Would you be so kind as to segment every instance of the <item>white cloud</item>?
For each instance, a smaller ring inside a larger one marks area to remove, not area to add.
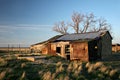
[[[30,30],[35,29],[44,29],[54,26],[52,25],[40,25],[28,24],[18,24],[20,25],[16,25],[16,28],[22,29],[26,29]]]
[[[18,24],[16,25],[0,25],[0,33],[12,33],[16,30],[35,30],[48,29],[52,28],[53,25],[41,25],[27,24]]]

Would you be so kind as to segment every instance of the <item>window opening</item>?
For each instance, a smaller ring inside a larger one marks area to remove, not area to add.
[[[61,47],[56,47],[56,52],[60,54],[61,52]]]

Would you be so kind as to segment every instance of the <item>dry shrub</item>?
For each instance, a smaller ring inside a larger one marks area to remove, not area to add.
[[[23,63],[21,64],[21,68],[23,68],[27,65],[24,63]]]
[[[110,70],[109,68],[108,68],[105,73],[106,74],[108,74],[109,76]]]
[[[115,75],[116,74],[118,70],[116,69],[112,69],[114,70],[111,70],[109,74],[111,77]]]
[[[8,61],[4,61],[6,60],[0,57],[0,65],[2,66],[8,63],[6,62]]]
[[[90,66],[88,68],[88,73],[92,73],[94,70],[94,64],[90,64]]]
[[[78,65],[77,61],[74,61],[73,64],[73,70],[76,70],[77,69],[79,65]]]
[[[23,80],[25,77],[26,76],[26,72],[24,71],[21,76],[20,80]]]
[[[45,73],[44,72],[43,79],[44,80],[52,80],[52,75],[50,71],[49,71]]]
[[[56,73],[61,72],[65,69],[63,67],[61,64],[58,68],[57,66]]]
[[[14,69],[8,68],[5,70],[9,73],[11,73],[13,70]]]
[[[78,71],[81,71],[83,69],[81,64],[78,68]]]
[[[52,80],[54,80],[57,74],[55,73],[53,73],[52,76]]]
[[[89,68],[91,65],[91,63],[89,62],[84,66],[87,68]]]
[[[62,65],[62,62],[58,62],[57,61],[56,66],[58,66]]]
[[[44,71],[39,71],[38,73],[40,76],[43,72]]]
[[[69,80],[69,76],[65,76],[64,79],[65,80]]]
[[[104,78],[104,75],[100,73],[98,75],[99,78]],[[97,80],[99,80],[98,78]]]
[[[8,56],[4,59],[9,60],[13,59],[12,55],[6,55]]]
[[[3,80],[4,76],[5,78],[6,72],[7,71],[2,71],[0,74],[0,80]]]
[[[75,70],[73,75],[76,77],[78,77],[79,71],[77,70]]]
[[[71,62],[68,66],[67,71],[70,72],[72,71],[72,66]]]
[[[104,66],[102,66],[99,70],[104,73],[107,71],[108,67]]]
[[[0,57],[0,62],[4,62],[5,60],[4,59]]]
[[[58,80],[63,80],[64,78],[64,76],[60,76]]]
[[[102,62],[98,62],[94,64],[94,69],[97,69],[101,67],[102,65],[103,67],[103,63]]]

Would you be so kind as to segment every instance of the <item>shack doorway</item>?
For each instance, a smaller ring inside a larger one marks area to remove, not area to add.
[[[67,60],[70,60],[70,45],[65,45],[65,53]]]
[[[98,45],[98,41],[96,40],[92,41],[91,40],[88,44],[88,49],[89,57],[89,61],[93,61],[98,60],[101,58],[100,48],[99,50],[100,47]]]

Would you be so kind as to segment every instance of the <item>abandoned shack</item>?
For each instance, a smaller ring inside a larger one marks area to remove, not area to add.
[[[70,60],[74,60],[89,61],[101,59],[103,59],[107,57],[112,54],[112,38],[109,32],[110,31],[106,31],[102,32],[89,32],[85,33],[73,34],[69,34],[58,36],[54,38],[51,39],[53,40],[48,40],[46,44],[45,43],[44,48],[41,49],[42,54],[58,55],[62,57],[66,58]]]

